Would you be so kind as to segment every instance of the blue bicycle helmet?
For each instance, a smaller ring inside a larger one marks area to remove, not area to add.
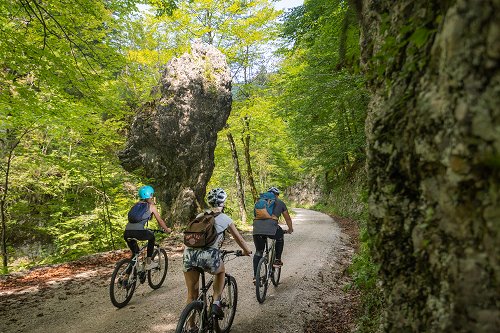
[[[280,193],[279,189],[273,186],[274,187],[270,187],[267,191],[268,192],[270,192],[276,195],[279,195]]]
[[[146,199],[152,198],[154,191],[153,187],[147,185],[139,188],[138,192],[139,198],[143,200]]]

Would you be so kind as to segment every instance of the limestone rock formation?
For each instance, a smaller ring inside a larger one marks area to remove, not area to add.
[[[500,11],[500,1],[465,1],[364,0],[356,2],[361,10],[363,33],[361,45],[373,95],[366,123],[370,212],[369,229],[372,236],[374,257],[381,266],[380,272],[385,298],[381,332],[497,332],[500,325],[499,295],[500,271],[500,99],[500,24],[497,16],[491,14]]]
[[[119,153],[120,162],[127,171],[139,171],[143,176],[153,179],[153,183],[167,223],[178,224],[186,223],[195,213],[197,209],[203,206],[206,187],[214,168],[214,152],[218,133],[225,125],[231,109],[231,74],[224,55],[213,46],[195,42],[190,53],[173,59],[168,63],[159,83],[153,92],[160,96],[139,109],[131,126],[125,149]]]

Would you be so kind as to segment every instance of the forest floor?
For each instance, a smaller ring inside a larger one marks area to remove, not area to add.
[[[178,236],[161,241],[169,256],[169,272],[164,286],[155,292],[147,287],[139,286],[129,305],[121,310],[114,309],[109,300],[108,285],[114,263],[130,254],[125,249],[89,256],[70,263],[34,268],[30,270],[0,277],[0,332],[64,332],[68,331],[85,332],[123,332],[129,324],[122,322],[146,319],[149,324],[143,324],[144,332],[172,332],[184,301],[185,293],[181,271],[182,245]],[[232,332],[266,332],[345,333],[353,331],[359,306],[359,296],[355,290],[348,288],[351,280],[346,271],[358,246],[358,227],[355,221],[337,217],[331,218],[323,214],[298,208],[294,221],[296,233],[285,238],[284,268],[280,285],[275,290],[271,285],[265,304],[257,304],[251,282],[246,275],[251,264],[227,266],[238,282],[239,299],[238,310]],[[167,294],[180,303],[173,308]],[[251,235],[245,234],[245,238],[252,248]],[[231,240],[225,246],[236,247]],[[151,325],[156,319],[163,323]],[[168,311],[161,310],[167,305]],[[150,309],[159,308],[156,312]]]

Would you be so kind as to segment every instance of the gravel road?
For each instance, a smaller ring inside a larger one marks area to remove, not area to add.
[[[48,332],[55,333],[78,332],[107,333],[130,332],[174,332],[180,314],[185,304],[186,290],[181,269],[182,253],[169,251],[169,269],[165,283],[160,289],[152,291],[147,284],[139,285],[130,303],[122,309],[117,309],[110,303],[108,285],[112,267],[110,266],[53,281],[50,288],[38,289],[34,287],[14,292],[0,291],[0,332]],[[305,209],[294,209],[294,234],[286,235],[281,280],[279,287],[270,285],[265,303],[260,305],[255,298],[255,288],[252,282],[252,261],[250,257],[239,257],[227,263],[225,268],[236,278],[239,293],[237,313],[231,332],[236,333],[269,332],[304,332],[308,322],[320,316],[323,301],[337,297],[332,291],[332,284],[340,283],[336,279],[345,267],[345,261],[354,251],[346,243],[347,236],[342,233],[338,225],[328,215]],[[245,235],[245,239],[253,250],[251,235]],[[224,248],[237,249],[233,242]]]

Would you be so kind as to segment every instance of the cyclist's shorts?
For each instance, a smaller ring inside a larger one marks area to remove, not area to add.
[[[191,270],[194,268],[200,268],[207,272],[214,274],[219,268],[221,264],[220,252],[219,249],[213,248],[202,248],[204,249],[192,248],[186,247],[184,251],[183,260],[183,271],[186,272]]]

